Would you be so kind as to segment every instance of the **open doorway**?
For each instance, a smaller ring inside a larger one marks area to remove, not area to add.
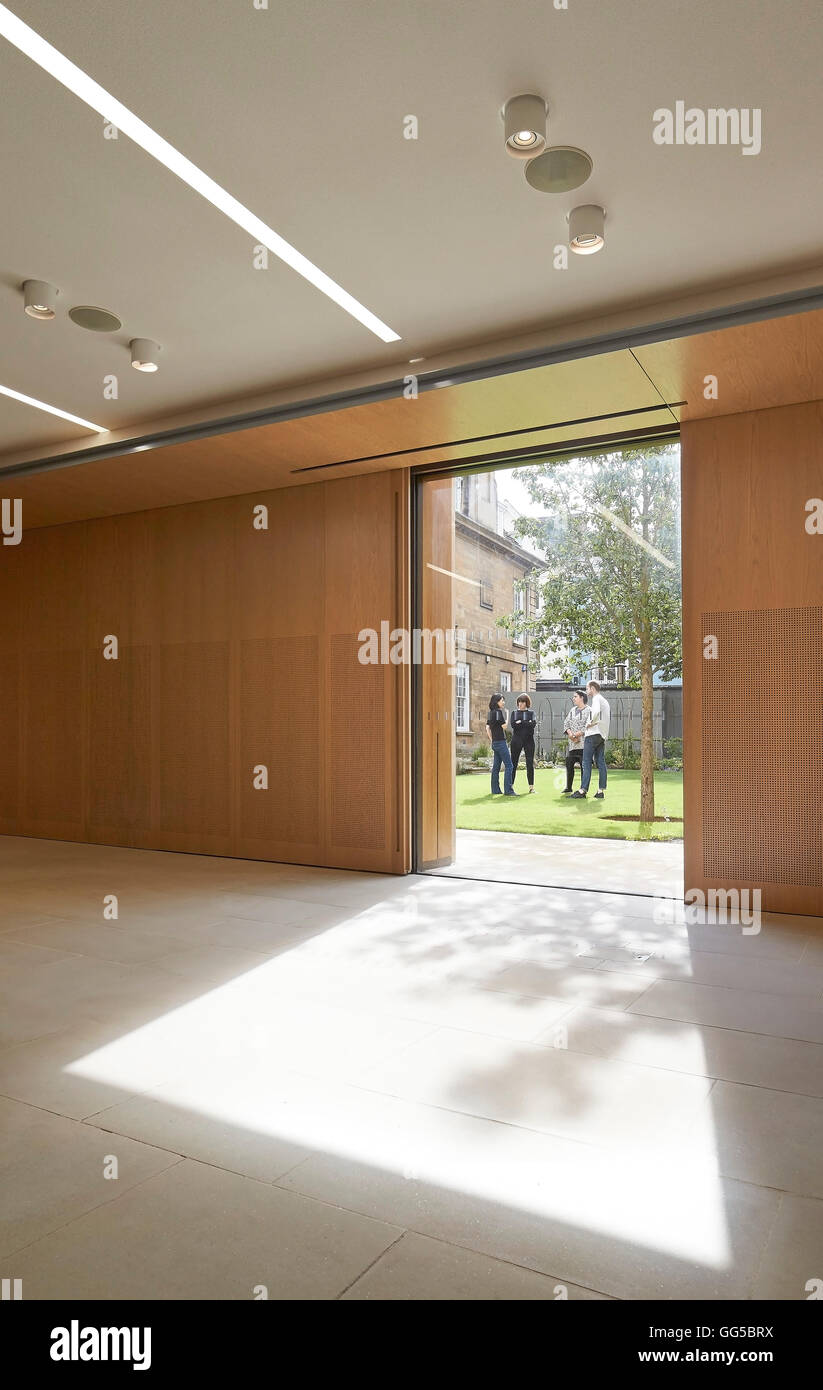
[[[417,682],[417,868],[438,874],[680,898],[683,888],[683,731],[682,712],[679,443],[669,438],[630,444],[420,477],[417,483],[417,624],[423,636]]]

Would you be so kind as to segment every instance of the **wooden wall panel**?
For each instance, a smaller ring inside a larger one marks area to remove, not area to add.
[[[419,857],[421,869],[452,863],[456,851],[455,808],[455,680],[453,671],[441,662],[421,665],[420,672],[421,736],[418,812]],[[454,593],[455,541],[454,534],[454,484],[451,478],[426,480],[421,489],[420,543],[422,564],[420,625],[423,630],[446,632],[455,625]]]
[[[150,822],[151,796],[151,647],[120,645],[118,660],[103,659],[101,646],[90,650],[87,659],[87,756],[88,780],[86,808],[88,822],[86,834],[90,840],[131,845]]]
[[[0,675],[0,715],[20,758],[5,757],[0,775],[0,830],[8,833],[399,872],[410,868],[408,717],[409,668],[358,663],[359,629],[408,626],[408,475],[397,473],[224,499],[25,532],[21,546],[0,548],[0,629],[6,656]],[[254,767],[268,767],[269,789],[253,787]],[[118,637],[118,660],[105,660],[104,639]],[[268,527],[254,527],[255,507],[268,507]]]
[[[632,353],[667,402],[685,401],[679,413],[684,422],[712,416],[721,416],[817,400],[823,396],[823,309],[743,324],[699,334],[635,347]],[[717,391],[705,396],[707,377],[716,377]]]
[[[0,833],[8,833],[19,821],[19,783],[20,765],[19,761],[20,739],[19,729],[20,719],[20,662],[15,648],[3,645],[4,654],[0,667],[0,710],[2,714],[2,749],[0,753]]]
[[[331,845],[358,853],[362,851],[385,851],[392,832],[391,808],[387,803],[387,765],[394,732],[390,726],[391,713],[388,699],[390,667],[383,664],[365,665],[358,659],[358,633],[331,634],[328,644],[329,683],[333,693],[333,708],[329,711],[330,759],[338,774],[330,780],[328,824]]]
[[[368,629],[378,634],[384,622],[389,630],[410,625],[404,573],[408,552],[406,487],[399,488],[397,476],[376,474],[326,485],[324,566],[326,598],[326,674],[329,765],[343,770],[343,777],[327,778],[324,820],[329,833],[328,852],[336,862],[343,853],[352,867],[365,868],[375,855],[382,855],[390,865],[408,864],[410,832],[406,799],[398,798],[398,767],[405,764],[404,742],[409,734],[403,710],[411,671],[407,665],[363,664],[359,659],[360,633]],[[403,613],[402,621],[392,621],[393,613]]]
[[[22,738],[20,632],[20,587],[21,565],[11,559],[9,552],[21,548],[0,544],[0,573],[3,577],[0,593],[0,728],[3,732],[0,747],[0,833],[10,833],[20,822],[20,754]]]
[[[823,496],[823,403],[817,402],[687,423],[682,431],[683,555],[685,881],[687,888],[761,888],[763,909],[823,916],[823,536],[806,532],[807,500]],[[703,657],[705,636],[718,637],[718,660]]]
[[[152,761],[154,772],[152,807],[152,840],[161,848],[194,850],[223,854],[231,852],[230,738],[229,707],[229,647],[227,642],[186,642],[157,644],[152,665]]]
[[[137,844],[151,823],[151,685],[153,626],[148,580],[150,559],[149,535],[144,514],[112,518],[105,526],[88,525],[82,529],[87,579],[83,602],[87,678],[85,746],[87,780],[85,836],[94,841],[127,845]],[[118,659],[105,658],[106,642],[114,636],[118,642]],[[52,533],[65,538],[66,527]]]
[[[319,696],[320,662],[320,639],[317,635],[243,640],[239,647],[239,777],[240,833],[244,841],[300,847],[315,859],[319,848],[321,751],[323,719]],[[269,794],[255,787],[255,767],[268,770]]]
[[[83,834],[86,755],[84,736],[85,645],[84,608],[87,568],[81,527],[71,527],[64,538],[56,530],[24,536],[20,546],[6,552],[3,559],[18,569],[20,692],[20,828],[22,833],[53,838],[81,838]]]
[[[83,650],[50,650],[26,652],[23,663],[22,707],[24,712],[22,825],[27,832],[53,838],[80,838],[83,824]]]

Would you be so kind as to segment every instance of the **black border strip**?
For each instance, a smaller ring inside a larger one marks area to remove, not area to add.
[[[543,348],[480,361],[464,368],[417,374],[419,391],[482,380],[540,366],[625,349],[739,325],[823,308],[823,285],[809,289],[746,302],[739,305],[668,319],[645,327],[572,340],[553,348]],[[99,459],[115,458],[173,444],[188,442],[265,425],[395,398],[405,379],[400,377],[381,384],[306,399],[294,404],[138,436],[130,439],[0,468],[0,478],[25,476],[79,465]]]
[[[657,438],[680,438],[680,426],[675,422],[667,422],[644,429],[624,431],[612,431],[602,435],[580,437],[573,441],[558,441],[557,445],[540,445],[522,449],[505,451],[498,454],[483,453],[464,460],[446,459],[438,463],[419,465],[410,470],[414,478],[447,473],[457,476],[463,472],[493,471],[515,463],[521,459],[527,463],[539,458],[559,458],[594,452],[611,443],[629,444],[634,440],[642,441]]]

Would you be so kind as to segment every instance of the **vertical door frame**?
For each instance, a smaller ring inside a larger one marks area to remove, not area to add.
[[[611,435],[595,441],[587,438],[576,447],[565,442],[558,450],[537,449],[433,466],[427,465],[411,469],[410,524],[411,556],[411,618],[413,630],[421,628],[423,612],[422,538],[422,489],[430,479],[490,472],[550,459],[570,458],[601,452],[607,448],[631,447],[633,443],[681,442],[681,428],[667,427],[659,430],[640,431],[634,436],[620,435],[616,438]],[[421,667],[415,664],[412,671],[411,692],[411,727],[412,747],[411,772],[411,873],[426,873],[439,865],[421,866],[423,799],[421,795],[423,763],[422,717],[423,713]],[[685,626],[681,560],[681,633]],[[687,825],[684,811],[684,861]],[[681,446],[681,497],[682,493],[682,450]],[[683,533],[681,512],[681,557]]]

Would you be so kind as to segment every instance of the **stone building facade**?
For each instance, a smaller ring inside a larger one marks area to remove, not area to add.
[[[528,670],[534,655],[527,633],[509,633],[496,625],[499,618],[521,611],[532,615],[536,610],[538,588],[528,580],[541,568],[541,561],[521,546],[509,532],[516,513],[498,502],[494,473],[455,478],[455,625],[465,632],[465,661],[458,665],[456,681],[457,747],[470,748],[486,740],[485,727],[489,697],[498,690],[507,695],[534,690],[534,676]]]

